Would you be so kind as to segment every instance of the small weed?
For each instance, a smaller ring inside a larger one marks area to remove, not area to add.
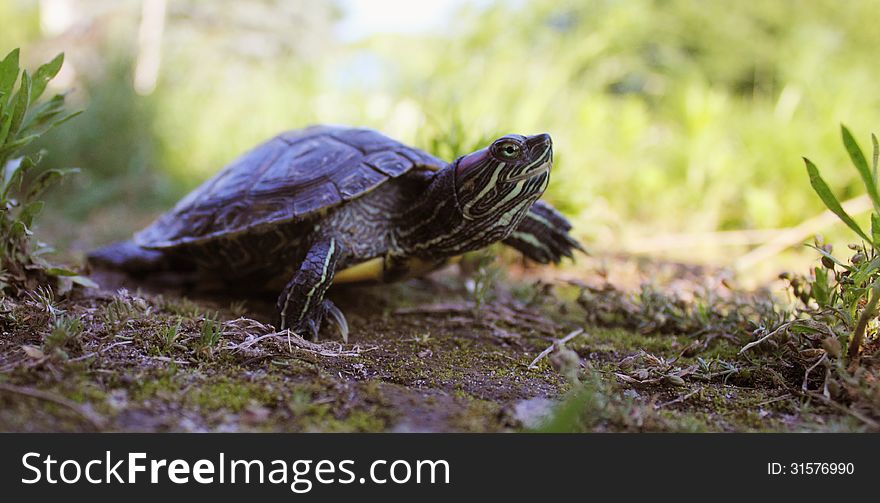
[[[57,306],[54,292],[49,286],[42,285],[33,290],[26,292],[27,297],[35,304],[40,307],[40,310],[49,315],[52,320],[65,312]]]
[[[222,324],[218,319],[218,313],[213,313],[212,315],[208,315],[203,318],[200,326],[198,338],[196,342],[196,352],[205,356],[211,357],[215,348],[218,344],[222,335]]]
[[[686,300],[675,294],[666,292],[652,284],[644,283],[638,293],[628,293],[606,282],[600,286],[578,284],[580,291],[576,302],[584,309],[587,324],[608,327],[623,327],[644,334],[681,334],[703,339],[706,344],[717,338],[736,340],[749,336],[764,322],[786,319],[786,313],[779,310],[777,301],[765,291],[749,294],[734,292],[723,298],[710,291],[695,291],[692,299]]]
[[[78,347],[80,343],[80,337],[83,332],[83,322],[77,317],[61,315],[54,319],[53,325],[49,334],[44,341],[44,352],[48,354],[54,355],[63,360],[69,359],[69,350]]]
[[[847,260],[836,257],[831,246],[818,237],[810,246],[819,253],[820,262],[808,275],[784,274],[779,277],[789,282],[789,290],[795,302],[795,310],[788,318],[767,320],[754,333],[754,339],[740,352],[764,353],[768,364],[779,368],[780,375],[789,370],[784,377],[793,384],[793,392],[836,404],[874,429],[880,423],[868,417],[880,418],[880,410],[878,377],[880,370],[873,361],[877,348],[877,305],[880,300],[880,195],[878,191],[878,157],[880,150],[876,136],[872,135],[873,153],[871,166],[849,130],[841,125],[843,143],[873,205],[870,221],[870,233],[865,232],[844,209],[810,159],[804,159],[812,187],[829,210],[862,239],[862,243],[850,245],[852,256]],[[790,372],[793,366],[798,372]]]
[[[182,319],[178,317],[176,323],[166,325],[158,330],[158,334],[161,345],[161,353],[168,356],[174,348],[178,346],[177,342],[180,336],[180,331]]]
[[[539,280],[532,283],[515,284],[511,286],[511,293],[517,300],[521,302],[527,307],[535,307],[541,305],[548,300],[552,301],[555,300],[553,283],[546,282]]]
[[[415,335],[412,340],[414,342],[420,345],[428,344],[432,339],[431,333],[429,331],[425,331]]]
[[[608,381],[596,372],[591,372],[583,384],[571,391],[566,399],[558,405],[553,416],[538,430],[542,432],[626,431],[701,431],[706,429],[706,425],[691,417],[660,411],[651,400],[639,399],[631,393],[626,393],[612,381]]]
[[[138,319],[149,313],[151,309],[144,299],[132,296],[125,289],[121,289],[109,304],[105,308],[103,314],[103,319],[105,323],[112,325],[125,324],[134,319]]]
[[[871,223],[870,236],[849,216],[820,174],[818,168],[808,159],[804,159],[812,187],[826,206],[844,223],[864,240],[863,244],[850,246],[855,252],[848,264],[832,256],[832,248],[817,241],[813,246],[821,255],[822,266],[814,269],[809,292],[801,291],[799,297],[803,301],[814,300],[820,309],[836,311],[849,330],[847,357],[852,360],[859,356],[869,323],[877,318],[877,305],[880,300],[880,246],[880,194],[878,190],[878,157],[880,153],[877,137],[872,135],[873,150],[872,165],[869,169],[867,158],[846,126],[841,126],[843,143],[873,205],[873,211],[870,218]]]
[[[467,280],[466,285],[467,289],[476,305],[476,310],[479,311],[482,306],[494,299],[494,289],[502,273],[502,269],[496,263],[496,257],[494,253],[486,252],[477,255],[473,277]]]
[[[292,394],[287,401],[287,407],[294,416],[301,416],[307,414],[313,406],[312,404],[313,400],[311,394],[303,390],[298,389],[292,393]]]
[[[51,61],[39,67],[32,75],[19,67],[19,50],[15,49],[0,61],[0,268],[3,272],[0,282],[0,293],[9,290],[16,294],[31,291],[40,286],[56,283],[61,284],[60,278],[84,285],[95,285],[90,281],[67,269],[50,264],[43,257],[51,248],[33,239],[32,227],[34,219],[42,210],[44,203],[39,198],[44,191],[75,170],[50,169],[34,176],[34,172],[44,153],[24,154],[29,145],[49,130],[77,114],[64,114],[64,95],[57,94],[48,100],[39,101],[48,83],[58,73],[63,63],[63,55],[59,55]]]

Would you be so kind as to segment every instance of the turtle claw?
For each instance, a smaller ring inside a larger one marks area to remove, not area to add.
[[[574,252],[579,251],[585,254],[590,255],[588,251],[575,239],[569,233],[572,227],[568,220],[553,207],[542,201],[537,201],[530,209],[526,217],[511,235],[502,242],[518,250],[530,259],[543,264],[554,263],[558,264],[563,257],[574,258]]]
[[[346,319],[343,313],[333,302],[328,299],[325,299],[322,306],[325,312],[336,326],[339,331],[344,342],[348,344],[349,327]]]
[[[308,330],[311,334],[312,341],[319,342],[319,329],[320,327],[319,322],[313,319],[309,319],[307,324],[308,326]]]
[[[343,313],[333,302],[328,299],[324,299],[318,312],[311,316],[303,320],[296,327],[283,327],[302,337],[309,335],[313,341],[318,342],[320,328],[323,320],[327,319],[336,326],[344,342],[348,343],[349,327],[347,321]]]

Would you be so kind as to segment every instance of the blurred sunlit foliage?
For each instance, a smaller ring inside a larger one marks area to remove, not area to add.
[[[19,44],[30,59],[62,49],[68,53],[68,80],[87,113],[45,141],[52,146],[52,163],[81,166],[85,173],[75,188],[58,195],[80,219],[120,202],[155,211],[210,175],[242,151],[281,130],[319,122],[370,126],[451,160],[500,133],[550,131],[555,141],[557,163],[547,197],[574,219],[577,233],[597,249],[613,249],[629,237],[686,232],[791,227],[823,210],[809,186],[800,156],[807,155],[828,169],[828,177],[844,199],[857,192],[857,177],[846,167],[839,144],[838,123],[846,122],[865,146],[880,111],[880,31],[873,21],[880,13],[880,1],[786,0],[767,1],[611,0],[532,0],[462,5],[440,30],[404,34],[380,33],[347,43],[334,28],[345,13],[346,4],[317,1],[225,1],[169,0],[159,28],[144,22],[149,5],[165,5],[164,1],[55,0],[0,0],[0,54]],[[149,55],[150,29],[159,34],[160,62],[154,85],[133,86],[137,66]]]

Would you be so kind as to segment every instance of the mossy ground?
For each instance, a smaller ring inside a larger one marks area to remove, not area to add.
[[[330,294],[347,315],[353,336],[345,346],[326,332],[320,344],[272,334],[273,298],[211,297],[161,288],[112,274],[94,274],[104,288],[77,290],[58,298],[44,291],[22,300],[4,299],[0,311],[0,429],[15,431],[519,431],[739,431],[858,430],[866,427],[856,419],[791,392],[793,378],[738,354],[741,344],[731,339],[684,331],[636,329],[626,320],[594,322],[579,303],[577,289],[565,281],[537,282],[534,274],[495,278],[496,286],[481,300],[466,289],[466,280],[452,269],[400,284],[338,288]],[[561,338],[581,328],[584,332],[531,365],[532,361]]]

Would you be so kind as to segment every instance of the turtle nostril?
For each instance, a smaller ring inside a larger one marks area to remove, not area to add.
[[[549,152],[552,157],[552,141],[550,135],[546,134],[540,134],[538,135],[530,136],[527,141],[529,146],[529,152],[532,157],[543,156]]]
[[[548,147],[552,147],[552,140],[549,134],[543,133],[541,134],[535,135],[528,137],[527,142],[532,150],[536,150],[543,151]]]

